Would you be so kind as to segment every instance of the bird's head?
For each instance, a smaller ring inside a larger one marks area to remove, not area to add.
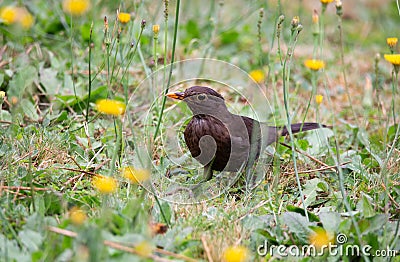
[[[212,89],[208,87],[202,86],[193,86],[182,92],[174,92],[166,94],[168,97],[185,101],[191,110],[195,115],[201,114],[212,115],[216,114],[216,112],[223,112],[227,111],[227,107],[226,107],[224,99],[219,93]]]

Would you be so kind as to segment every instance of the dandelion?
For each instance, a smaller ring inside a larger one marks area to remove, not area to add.
[[[223,258],[225,262],[241,262],[248,261],[249,253],[248,249],[246,247],[242,246],[237,246],[233,247],[229,247],[225,250],[223,254]]]
[[[77,207],[73,207],[69,212],[69,217],[71,220],[73,224],[77,225],[81,225],[86,221],[87,217],[86,213],[81,209]]]
[[[138,244],[138,245],[135,246],[135,250],[137,253],[139,255],[143,257],[149,257],[151,255],[153,247],[152,246],[149,242],[145,241],[143,241]]]
[[[21,9],[19,12],[19,17],[18,21],[21,26],[25,29],[27,29],[31,28],[34,22],[33,16],[25,9]]]
[[[6,6],[0,10],[0,18],[6,25],[11,24],[17,21],[17,8],[16,8],[12,6]]]
[[[334,1],[332,0],[320,0],[321,3],[325,5],[326,5],[330,3]]]
[[[391,50],[395,48],[398,42],[398,38],[394,37],[390,37],[386,39],[387,44]]]
[[[4,23],[8,25],[11,24],[19,24],[24,29],[28,29],[32,26],[34,21],[33,17],[25,8],[8,6],[9,7],[5,7],[0,10],[0,18]]]
[[[316,103],[319,105],[321,104],[323,100],[323,96],[321,95],[316,95],[315,98]]]
[[[400,66],[400,54],[384,54],[384,56],[385,60],[389,62],[395,66]]]
[[[314,230],[309,236],[309,240],[310,244],[314,246],[318,249],[320,249],[324,247],[325,246],[329,246],[329,244],[333,242],[333,235],[329,233],[324,229],[320,227],[319,227],[315,229]]]
[[[128,13],[124,13],[122,12],[118,14],[118,20],[123,24],[125,24],[129,22],[131,18],[131,15]]]
[[[121,172],[122,176],[130,181],[135,184],[138,184],[147,180],[150,178],[150,174],[149,170],[145,169],[137,169],[133,167],[127,166],[129,167],[124,167]]]
[[[95,189],[97,190],[102,194],[109,194],[115,192],[118,186],[118,185],[117,181],[113,178],[108,176],[96,175],[92,180],[92,184]]]
[[[123,102],[115,100],[107,99],[101,99],[96,102],[97,110],[102,113],[105,114],[107,114],[117,116],[124,114],[126,109],[126,105]]]
[[[319,70],[325,68],[325,64],[324,61],[320,60],[312,59],[307,59],[309,60],[305,60],[304,65],[308,68],[314,71],[318,71]]]
[[[160,29],[160,25],[156,24],[152,26],[152,30],[155,35],[157,35],[158,34]]]
[[[257,83],[259,84],[263,83],[264,79],[265,79],[265,75],[263,71],[264,70],[257,69],[259,70],[254,70],[249,73],[250,77]]]
[[[63,9],[65,12],[75,16],[80,16],[86,13],[89,9],[90,5],[90,1],[88,0],[64,0],[62,4],[63,8]]]

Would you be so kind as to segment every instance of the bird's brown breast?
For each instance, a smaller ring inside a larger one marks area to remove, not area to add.
[[[236,119],[230,119],[231,123],[224,123],[220,120],[212,116],[206,115],[195,115],[188,124],[184,132],[185,141],[191,153],[191,155],[203,165],[211,164],[212,170],[221,171],[236,171],[247,161],[250,150],[250,145],[253,128],[253,123],[257,122],[251,118],[236,116]],[[229,125],[235,125],[240,126],[240,124],[247,129],[242,132],[243,137],[235,138],[231,139],[231,135],[229,131]],[[231,152],[231,148],[238,148],[239,146],[231,143],[238,143],[237,140],[248,142],[240,146],[240,152]],[[256,145],[256,158],[258,157],[260,144],[257,138]],[[235,120],[242,123],[234,123]],[[261,137],[258,133],[255,137]]]

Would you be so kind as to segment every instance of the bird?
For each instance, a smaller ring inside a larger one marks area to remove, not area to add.
[[[213,176],[214,171],[220,171],[236,172],[251,167],[259,157],[261,152],[269,145],[277,141],[279,137],[289,135],[289,130],[285,127],[271,126],[267,124],[248,117],[234,114],[229,111],[225,103],[223,96],[213,89],[205,86],[193,86],[182,92],[171,92],[166,94],[167,97],[184,101],[192,112],[193,116],[187,125],[184,131],[184,140],[193,158],[194,158],[204,166],[204,181],[210,180]],[[291,124],[291,129],[292,133],[297,133],[329,126],[313,122],[299,123]]]

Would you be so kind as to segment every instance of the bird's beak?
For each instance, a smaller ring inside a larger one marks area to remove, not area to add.
[[[184,99],[184,93],[182,92],[170,92],[172,93],[167,93],[166,96],[170,97],[170,98],[182,100]]]

